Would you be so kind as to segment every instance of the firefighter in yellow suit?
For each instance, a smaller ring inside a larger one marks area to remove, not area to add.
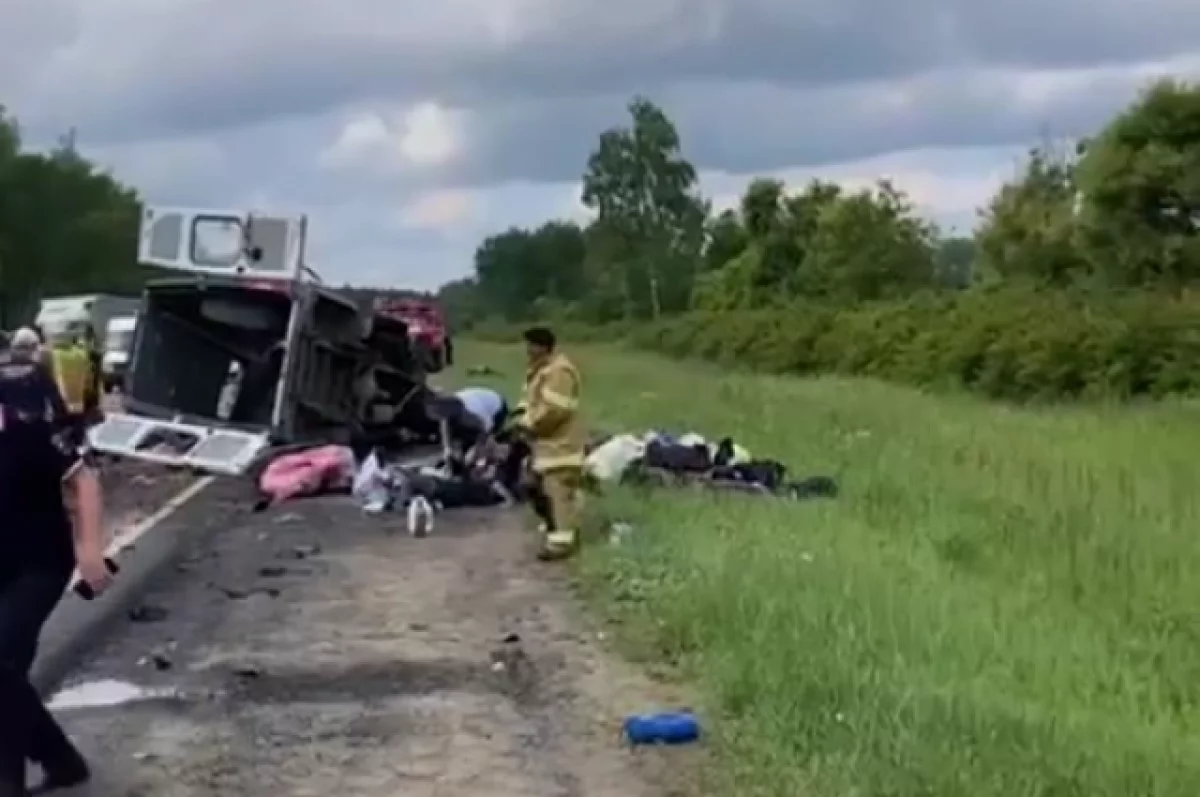
[[[532,451],[532,468],[539,478],[550,508],[550,521],[538,557],[544,561],[560,560],[572,556],[579,544],[579,513],[586,438],[578,411],[581,392],[581,381],[577,369],[565,356],[556,350],[556,338],[550,329],[535,326],[524,333],[529,364],[524,389],[523,412],[517,422],[527,433]]]

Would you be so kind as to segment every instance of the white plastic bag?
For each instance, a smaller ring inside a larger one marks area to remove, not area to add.
[[[376,454],[372,451],[359,467],[355,475],[352,490],[353,495],[359,499],[364,511],[371,513],[378,513],[389,509],[392,501],[390,478],[389,474],[381,465]]]

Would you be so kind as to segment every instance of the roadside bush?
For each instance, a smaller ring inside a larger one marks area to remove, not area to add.
[[[725,365],[779,373],[861,375],[931,387],[957,386],[995,398],[1018,401],[1046,401],[1070,399],[1120,399],[1194,392],[1200,387],[1200,296],[1167,297],[1142,293],[1100,294],[1007,287],[1000,289],[978,289],[955,295],[921,295],[903,303],[880,303],[846,310],[810,305],[749,311],[696,312],[634,329],[628,339],[635,345],[673,357],[698,357]]]

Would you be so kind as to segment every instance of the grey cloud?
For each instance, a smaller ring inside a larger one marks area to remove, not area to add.
[[[865,158],[894,150],[1033,144],[1042,136],[1071,137],[1093,131],[1133,96],[1145,77],[1118,73],[1080,79],[1045,94],[1043,102],[1029,102],[1030,88],[1001,73],[927,76],[904,83],[874,83],[812,89],[730,82],[676,86],[656,96],[679,125],[687,156],[701,168],[737,173],[763,172],[796,165],[816,166]],[[434,186],[476,186],[509,181],[556,182],[578,180],[602,129],[626,122],[626,94],[488,103],[472,109],[466,160],[424,172],[393,172],[368,163],[363,171],[316,171],[317,155],[334,141],[344,114],[275,122],[182,139],[100,149],[101,159],[114,152],[115,166],[151,200],[205,205],[234,203],[264,184],[302,206],[324,203],[329,196],[359,195],[392,204]]]
[[[425,97],[471,105],[490,100],[516,100],[644,91],[660,93],[681,82],[746,80],[814,87],[877,79],[899,79],[936,69],[990,66],[1021,68],[1074,67],[1162,58],[1187,50],[1200,40],[1200,6],[1189,0],[1145,0],[1136,4],[1114,0],[1019,0],[1001,5],[962,0],[712,0],[444,0],[440,5],[368,0],[336,5],[323,0],[263,0],[250,4],[221,1],[164,7],[159,13],[121,17],[99,34],[82,25],[75,44],[47,55],[41,76],[15,93],[32,119],[46,125],[79,124],[101,138],[135,137],[232,126],[284,116],[311,115],[352,102],[376,98],[400,101]],[[0,31],[0,52],[9,36]],[[83,6],[56,0],[69,9]]]
[[[1034,144],[1044,137],[1067,138],[1092,133],[1133,97],[1147,78],[1139,74],[1114,73],[1083,77],[1047,92],[1041,102],[1031,99],[1038,89],[1003,73],[931,75],[904,83],[877,83],[803,90],[765,83],[750,84],[727,82],[673,87],[656,96],[680,129],[686,155],[701,168],[739,173],[768,171],[792,165],[817,165],[861,159],[896,150]],[[562,180],[579,178],[602,129],[625,122],[624,95],[483,107],[479,112],[479,141],[469,161],[444,178],[473,183],[507,179]]]
[[[119,178],[137,187],[146,202],[198,207],[221,207],[252,201],[263,186],[268,187],[272,195],[283,196],[300,207],[327,202],[330,197],[352,195],[353,189],[361,187],[361,181],[353,176],[317,173],[314,166],[318,153],[338,132],[337,118],[316,117],[298,122],[288,119],[216,132],[104,145],[97,145],[86,133],[79,138],[80,149],[90,158],[112,169]]]

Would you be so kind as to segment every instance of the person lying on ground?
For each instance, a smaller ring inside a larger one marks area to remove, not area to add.
[[[395,466],[388,469],[392,485],[393,506],[397,508],[405,508],[414,498],[424,498],[438,510],[473,507],[491,507],[507,503],[512,496],[493,479],[483,478],[479,474],[464,470],[461,462],[451,462],[446,468],[412,468]]]

